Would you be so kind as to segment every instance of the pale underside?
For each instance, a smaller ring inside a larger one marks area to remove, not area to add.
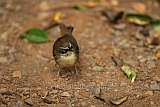
[[[56,60],[56,61],[59,65],[61,68],[65,68],[74,66],[76,64],[77,60],[77,58],[74,52],[70,51],[68,52],[67,53],[67,54],[59,56],[61,57],[57,59],[59,60]]]

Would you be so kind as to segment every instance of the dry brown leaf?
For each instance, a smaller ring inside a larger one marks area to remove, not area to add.
[[[139,2],[135,2],[131,4],[132,6],[138,13],[143,14],[147,12],[147,10],[145,9],[147,9],[145,4]]]
[[[156,53],[156,56],[159,60],[160,58],[160,50]]]
[[[14,72],[13,71],[12,76],[16,78],[17,77],[21,78],[21,74],[22,76],[21,71],[18,70]]]

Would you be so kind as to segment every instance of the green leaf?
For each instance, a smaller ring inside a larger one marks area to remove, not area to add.
[[[125,18],[134,18],[145,21],[149,21],[153,19],[149,16],[140,14],[131,14],[129,13],[125,15]]]
[[[126,96],[124,97],[112,100],[110,102],[116,105],[119,105],[128,99],[128,97]]]
[[[50,39],[45,31],[41,29],[35,28],[31,28],[33,29],[30,29],[23,33],[22,36],[23,38],[30,42],[37,43],[42,43],[50,41]]]
[[[147,15],[137,14],[133,14],[129,13],[125,15],[124,18],[126,19],[130,19],[130,21],[136,24],[141,25],[147,25],[148,24],[153,26],[158,25],[160,25],[160,20],[159,20],[155,18],[153,18]]]
[[[132,80],[133,83],[136,77],[136,72],[132,70],[130,70],[128,66],[122,66],[121,68],[124,73],[128,76],[128,78]]]
[[[153,26],[156,31],[160,31],[160,25],[156,25],[158,26]]]
[[[80,10],[85,11],[83,10],[88,10],[88,7],[84,6],[75,6],[74,9]]]

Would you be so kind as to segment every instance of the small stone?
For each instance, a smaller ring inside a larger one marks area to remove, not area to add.
[[[48,98],[42,98],[43,102],[49,104],[53,103],[52,102],[52,100]]]
[[[126,28],[126,24],[124,23],[119,23],[121,24],[117,24],[113,26],[115,29],[120,30],[124,30]]]
[[[48,67],[44,67],[45,70],[48,70]]]
[[[150,36],[149,31],[144,29],[143,29],[139,31],[139,33],[146,37],[149,36]]]
[[[24,102],[29,105],[31,106],[35,105],[34,104],[32,100],[32,98],[29,98],[24,101]]]
[[[10,31],[11,30],[7,31],[1,34],[0,38],[2,38],[0,39],[5,41],[9,38],[8,37]]]
[[[159,84],[155,81],[151,81],[150,87],[152,90],[156,89],[160,89],[160,85],[157,85]]]
[[[151,95],[152,96],[153,95],[153,91],[148,91],[144,94]]]
[[[136,58],[141,59],[144,57],[141,55],[140,55]]]
[[[104,67],[100,65],[96,64],[93,68],[92,70],[94,71],[98,71],[99,72],[104,71]]]
[[[95,105],[91,105],[88,107],[97,107]]]
[[[14,60],[15,62],[15,58],[13,54],[10,54],[8,60],[9,63],[13,62]]]
[[[66,100],[66,102],[68,106],[68,107],[72,107],[72,105],[71,100]]]
[[[17,107],[22,107],[23,106],[23,102],[21,101],[17,101],[16,103]]]
[[[41,12],[40,14],[39,12],[38,19],[41,20],[42,20],[48,17],[50,15],[46,12]]]
[[[154,77],[153,78],[153,79],[160,83],[160,77],[156,76]]]
[[[53,90],[49,93],[57,94],[59,92],[57,90]]]
[[[44,61],[49,62],[49,59],[44,57],[40,55],[37,55],[37,57]]]
[[[94,96],[99,96],[99,95],[101,91],[100,86],[98,88],[97,86],[94,90],[93,88],[93,92]]]
[[[155,62],[151,60],[152,61],[148,61],[147,63],[148,69],[156,68]]]
[[[4,80],[11,81],[11,78],[8,76],[4,76],[3,78]]]
[[[144,63],[146,62],[146,58],[143,58],[139,60],[139,62]]]
[[[75,93],[75,97],[79,99],[80,97],[81,99],[81,95],[79,95],[76,91]]]
[[[50,7],[48,2],[47,1],[43,1],[39,4],[39,8],[43,11],[47,11]]]
[[[139,41],[138,45],[140,46],[144,46],[144,42],[143,41]]]
[[[9,48],[9,52],[8,50],[9,54],[15,53],[17,51],[13,46],[10,50]]]
[[[63,92],[61,95],[61,96],[66,97],[70,97],[72,95],[67,92]]]
[[[87,78],[88,77],[92,77],[92,74],[88,73],[86,73]]]
[[[114,39],[114,43],[117,44],[123,39],[119,37],[117,37]]]
[[[83,101],[82,103],[81,101],[81,106],[84,107],[88,106],[87,105],[87,103]]]
[[[119,36],[123,36],[125,35],[121,32],[123,31],[116,30],[113,34],[118,37]],[[115,37],[115,39],[116,39],[116,38]]]
[[[122,86],[128,86],[128,84],[124,82],[123,82],[119,85]]]
[[[7,63],[8,62],[7,57],[0,57],[0,63]]]
[[[128,43],[127,43],[123,44],[124,49],[125,48],[128,48],[132,46]]]
[[[16,78],[16,77],[21,78],[22,74],[21,75],[21,71],[18,70],[14,72],[13,71],[12,76]]]
[[[146,56],[146,59],[149,60],[156,60],[156,56],[151,56],[153,55],[149,56]]]

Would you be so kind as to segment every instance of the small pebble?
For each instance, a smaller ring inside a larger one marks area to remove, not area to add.
[[[93,75],[89,73],[84,74],[88,77],[92,77]]]
[[[23,102],[21,101],[17,101],[16,103],[17,107],[22,107],[23,106]]]
[[[24,101],[24,102],[29,105],[32,106],[34,105],[32,98],[29,98]]]
[[[37,55],[37,57],[46,62],[49,62],[49,59],[44,57],[40,55]]]
[[[48,17],[50,15],[46,12],[41,12],[40,14],[39,12],[38,19],[41,20],[42,20]]]
[[[104,67],[99,65],[95,65],[92,70],[96,72],[96,71],[99,72],[104,71]]]
[[[7,57],[0,57],[0,63],[7,63],[8,61]]]
[[[117,44],[123,39],[119,37],[117,37],[114,39],[114,43]]]
[[[160,77],[156,76],[154,77],[153,78],[153,79],[160,83]]]
[[[125,35],[121,32],[123,31],[120,31],[116,30],[113,34],[118,37],[119,36],[123,36]]]
[[[148,69],[156,68],[155,62],[151,60],[152,61],[148,61],[147,63]]]
[[[128,43],[127,43],[123,44],[124,49],[125,48],[128,48],[132,46]]]
[[[139,60],[139,62],[144,63],[146,62],[146,58],[143,58]]]
[[[13,46],[10,50],[9,48],[9,52],[8,50],[9,54],[15,53],[17,51]]]
[[[67,92],[63,92],[61,95],[61,96],[66,97],[70,97],[72,95]]]
[[[159,84],[155,81],[151,81],[150,88],[154,90],[155,89],[160,89],[160,85],[157,85]]]
[[[43,102],[49,104],[53,103],[52,102],[52,100],[48,98],[42,98]]]
[[[151,95],[152,96],[153,95],[153,91],[148,91],[144,94]]]
[[[79,99],[80,97],[81,99],[81,95],[76,92],[75,93],[75,97]]]
[[[121,24],[117,24],[113,26],[115,29],[120,30],[124,30],[126,28],[126,24],[124,23],[119,23]]]
[[[81,104],[81,107],[86,107],[87,105],[87,103],[83,101],[84,102],[79,103]]]
[[[47,1],[43,1],[39,4],[39,8],[43,11],[47,11],[50,7],[49,3]]]

